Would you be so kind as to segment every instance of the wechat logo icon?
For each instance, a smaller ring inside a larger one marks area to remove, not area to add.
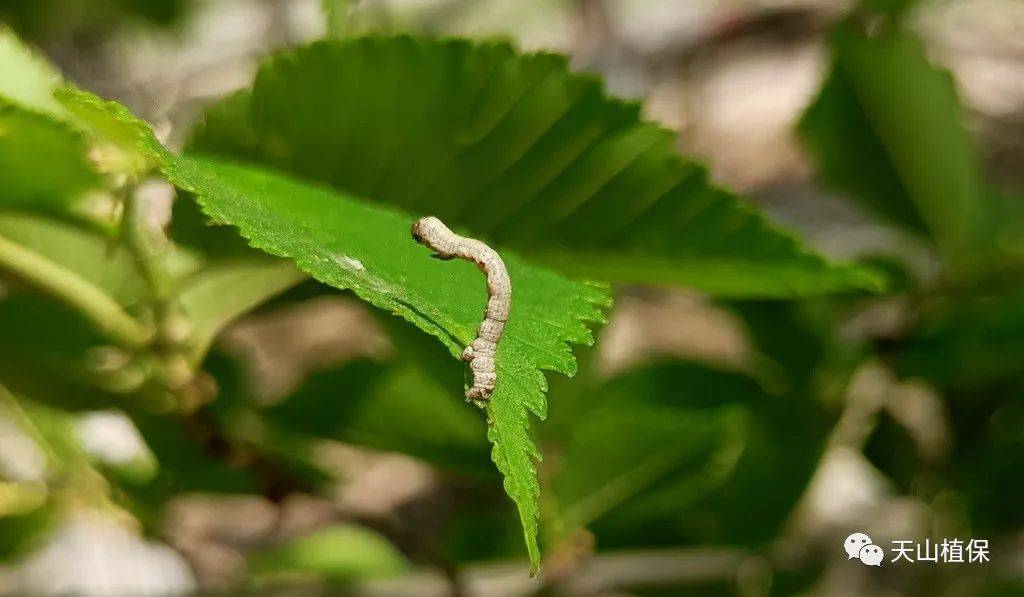
[[[883,548],[873,544],[869,536],[863,533],[853,533],[847,537],[844,543],[844,547],[849,559],[859,559],[864,565],[871,566],[880,566],[885,557]]]

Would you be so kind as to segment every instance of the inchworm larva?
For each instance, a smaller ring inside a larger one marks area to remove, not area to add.
[[[419,219],[412,225],[412,236],[418,242],[435,251],[434,257],[445,260],[459,258],[473,262],[486,276],[488,297],[483,320],[479,327],[475,338],[462,354],[462,360],[468,362],[473,378],[473,384],[465,393],[468,400],[489,400],[496,384],[495,356],[498,343],[509,317],[511,302],[511,284],[506,267],[498,253],[481,241],[457,235],[437,218],[432,216]]]

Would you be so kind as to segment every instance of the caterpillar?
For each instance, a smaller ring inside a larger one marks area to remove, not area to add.
[[[473,262],[486,275],[488,298],[483,319],[472,342],[466,347],[460,358],[468,364],[472,374],[472,384],[465,392],[466,399],[485,401],[489,400],[495,388],[497,377],[495,366],[496,349],[509,317],[511,306],[511,284],[505,264],[497,252],[481,241],[457,235],[436,217],[428,216],[417,220],[412,226],[413,239],[434,251],[433,257],[444,260],[449,260],[457,258]]]

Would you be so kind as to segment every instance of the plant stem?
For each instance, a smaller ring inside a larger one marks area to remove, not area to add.
[[[147,226],[141,215],[141,204],[136,185],[127,185],[122,190],[123,211],[121,228],[123,245],[135,260],[137,269],[145,282],[156,331],[149,350],[161,363],[159,379],[164,388],[175,397],[177,408],[183,412],[190,412],[209,399],[205,388],[199,383],[196,367],[188,360],[187,343],[190,327],[172,293],[172,282],[161,264],[168,251],[167,240],[154,228]]]
[[[103,332],[123,347],[135,349],[145,346],[152,337],[152,333],[122,309],[114,299],[79,275],[5,238],[0,235],[0,268],[9,271],[30,284],[48,292],[81,312]]]
[[[168,336],[168,324],[173,311],[169,295],[169,288],[165,274],[160,268],[158,251],[153,235],[147,230],[140,214],[140,200],[137,194],[137,185],[131,184],[121,189],[121,201],[123,208],[121,226],[121,244],[134,260],[135,267],[145,284],[149,306],[151,310],[155,331],[151,348],[158,353],[166,353],[175,343]]]
[[[154,304],[154,309],[159,311],[166,305],[167,291],[163,278],[155,262],[156,256],[152,246],[152,240],[145,237],[139,212],[139,200],[136,196],[136,185],[124,187],[121,194],[123,209],[121,226],[122,240],[125,247],[134,258],[136,263],[136,267],[146,284],[150,299]]]

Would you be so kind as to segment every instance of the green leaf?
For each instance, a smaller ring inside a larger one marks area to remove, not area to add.
[[[0,98],[0,207],[53,209],[68,206],[90,191],[102,188],[102,181],[86,159],[86,144],[81,135],[65,124],[42,114],[23,109]]]
[[[153,25],[170,25],[176,22],[190,6],[197,4],[194,0],[95,0],[85,3],[75,0],[33,0],[29,2],[12,1],[0,3],[0,21],[7,23],[29,38],[41,40],[72,39],[97,35],[110,31],[123,31],[126,26],[133,26],[141,23]]]
[[[756,550],[777,537],[817,467],[827,437],[836,420],[820,402],[821,374],[835,369],[830,326],[818,321],[817,312],[800,303],[779,302],[743,305],[741,311],[761,355],[772,364],[756,377],[684,361],[665,361],[645,366],[590,387],[575,379],[569,388],[552,387],[550,418],[542,428],[545,464],[553,463],[551,510],[556,520],[547,529],[570,534],[584,521],[603,550],[685,544],[739,545]]]
[[[206,353],[218,333],[231,322],[238,317],[302,281],[306,276],[287,261],[260,258],[254,259],[214,263],[180,282],[176,288],[177,300],[186,315],[191,326],[190,351],[193,362],[199,362]]]
[[[972,528],[978,533],[998,534],[1002,529],[1020,527],[1024,522],[1024,513],[1016,506],[1024,496],[1024,488],[1019,473],[1024,463],[1024,395],[1019,391],[1019,375],[1013,379],[1016,387],[997,399],[989,402],[990,393],[980,396],[975,392],[967,400],[952,405],[951,420],[971,422],[956,425],[954,440],[962,447],[952,454],[956,488],[966,498],[965,502],[970,511]]]
[[[57,115],[62,113],[61,107],[53,97],[53,91],[60,83],[62,78],[58,70],[44,58],[40,56],[22,42],[13,31],[0,23],[0,73],[4,73],[0,80],[0,95],[18,104],[39,112]]]
[[[233,463],[225,463],[220,459],[207,453],[187,431],[185,421],[168,420],[166,416],[136,414],[132,419],[158,462],[159,471],[157,476],[146,489],[162,502],[172,494],[186,492],[251,493],[255,485],[250,472]]]
[[[116,102],[108,101],[64,83],[58,70],[44,58],[33,52],[8,29],[0,27],[0,71],[6,75],[0,83],[0,98],[34,112],[46,115],[87,135],[92,155],[101,171],[123,173],[138,177],[160,164],[165,151],[153,134],[150,126],[133,115],[123,106]],[[37,168],[40,163],[53,168],[51,160],[35,162]],[[85,152],[81,151],[80,158],[84,158]],[[64,162],[57,162],[58,167]]]
[[[75,410],[108,408],[118,404],[122,397],[103,388],[99,383],[97,372],[88,360],[89,350],[106,345],[105,340],[88,321],[72,310],[47,298],[24,293],[18,293],[0,301],[0,377],[4,385],[19,395],[31,396],[39,401]]]
[[[54,90],[54,96],[68,112],[73,122],[91,135],[95,142],[94,159],[102,171],[124,173],[139,178],[152,169],[162,164],[166,150],[156,138],[149,124],[138,118],[122,105],[116,102],[103,99],[91,93],[66,85]]]
[[[751,413],[746,449],[730,476],[719,489],[698,502],[696,506],[701,515],[715,518],[713,533],[703,535],[703,540],[721,544],[738,544],[761,547],[774,539],[788,520],[816,470],[838,416],[835,405],[841,402],[850,377],[863,361],[860,351],[837,338],[837,322],[843,306],[828,299],[795,302],[783,301],[743,303],[731,305],[749,329],[751,340],[765,360],[768,385],[776,390],[749,402]]]
[[[835,420],[822,416],[819,405],[805,395],[784,396],[768,394],[749,378],[688,363],[664,363],[614,379],[603,392],[624,402],[619,411],[609,403],[593,417],[583,414],[585,438],[570,437],[567,445],[564,478],[555,480],[573,500],[561,500],[566,524],[591,518],[590,527],[605,548],[641,547],[656,544],[697,543],[759,547],[775,538],[795,506],[817,466],[825,440]],[[620,438],[614,438],[615,418],[621,420]],[[608,443],[620,447],[620,456]]]
[[[893,358],[898,371],[903,377],[921,377],[942,389],[972,393],[989,393],[1003,387],[1014,387],[1024,373],[1024,290],[1018,288],[999,295],[942,300],[922,306],[919,320]]]
[[[132,257],[121,247],[111,245],[108,239],[93,231],[62,222],[32,215],[0,212],[0,273],[32,287],[49,293],[78,310],[91,320],[96,329],[105,333],[114,341],[132,347],[138,347],[148,340],[150,333],[124,310],[135,305],[138,311],[146,312],[140,304],[144,293],[145,285]]]
[[[21,43],[8,29],[0,29],[0,63],[19,75],[18,81],[0,80],[0,94],[39,112],[28,110],[0,98],[0,205],[27,208],[66,206],[88,190],[104,187],[102,182],[86,159],[86,153],[100,170],[138,179],[163,162],[166,152],[153,133],[151,127],[120,104],[64,84],[56,70]],[[220,263],[210,270],[187,280],[177,291],[185,309],[196,317],[193,360],[199,361],[217,332],[233,318],[296,283],[302,276],[291,267],[259,257],[231,264]],[[36,239],[31,229],[32,249],[65,270],[66,277],[82,275],[93,284],[99,276],[108,282],[132,284],[133,296],[124,296],[115,289],[98,285],[122,306],[130,306],[140,299],[145,286],[129,257],[109,243],[96,243],[79,233],[55,226]],[[25,230],[15,231],[13,242],[25,241]],[[44,164],[47,176],[38,176]],[[171,258],[182,257],[168,250]],[[23,221],[15,228],[25,228]]]
[[[14,392],[69,409],[93,409],[126,406],[150,373],[146,363],[133,357],[132,350],[147,344],[152,331],[138,320],[148,318],[147,291],[134,259],[126,251],[95,230],[36,215],[0,212],[0,276],[7,294],[0,301],[0,377]]]
[[[817,161],[819,176],[826,185],[846,193],[860,201],[890,222],[917,233],[927,234],[927,228],[918,209],[903,184],[894,164],[889,158],[881,139],[874,134],[869,115],[864,112],[849,76],[838,65],[832,71],[815,101],[804,114],[799,125],[799,132],[803,141]]]
[[[0,517],[0,561],[12,560],[27,553],[40,546],[43,542],[47,533],[55,527],[58,521],[59,517],[53,508],[44,506],[22,515]]]
[[[954,85],[949,73],[934,67],[928,60],[919,40],[892,20],[884,22],[872,36],[864,32],[864,26],[853,18],[839,24],[831,35],[834,69],[817,100],[809,109],[799,127],[800,134],[816,156],[825,182],[861,201],[893,222],[917,231],[926,228],[945,259],[958,272],[965,273],[985,268],[995,249],[997,217],[993,194],[985,188],[969,135],[963,126]]]
[[[175,185],[196,194],[204,210],[214,221],[234,225],[254,246],[272,254],[293,258],[301,269],[327,285],[351,290],[360,298],[400,316],[441,340],[454,357],[475,337],[486,300],[484,279],[474,265],[460,261],[445,263],[429,258],[429,253],[410,238],[411,216],[366,204],[329,190],[303,184],[267,172],[188,155],[172,158],[164,172]],[[512,313],[497,352],[498,385],[487,408],[492,457],[505,478],[505,488],[519,509],[532,564],[537,567],[540,554],[536,543],[539,489],[533,462],[539,455],[528,434],[529,412],[543,418],[546,414],[544,369],[572,375],[577,367],[568,343],[593,343],[593,337],[585,322],[603,322],[601,308],[611,301],[605,288],[568,281],[549,271],[529,266],[511,254],[503,253],[515,293]]]
[[[84,505],[104,507],[108,504],[105,483],[98,477],[89,460],[89,456],[76,439],[77,416],[62,409],[56,409],[20,395],[9,394],[7,386],[0,386],[0,415],[19,429],[35,446],[45,458],[44,478],[37,481],[6,483],[0,481],[0,531],[0,560],[23,555],[30,549],[38,548],[42,539],[66,517],[71,507]],[[52,375],[61,375],[64,371],[55,371]],[[6,364],[4,358],[0,363],[0,367]]]
[[[383,537],[371,530],[353,525],[336,525],[289,542],[252,553],[248,559],[250,569],[259,579],[286,574],[312,574],[334,583],[341,583],[395,576],[411,568],[408,560],[390,543]]]
[[[261,68],[251,92],[236,94],[209,110],[191,145],[197,151],[263,162],[306,178],[324,181],[347,193],[396,205],[410,212],[427,213],[539,259],[549,259],[567,273],[590,275],[605,262],[618,264],[601,274],[615,281],[683,285],[731,295],[777,296],[880,287],[875,274],[850,266],[833,266],[801,246],[793,237],[772,227],[749,205],[709,182],[706,168],[678,157],[673,133],[639,118],[640,106],[608,98],[597,78],[569,73],[565,58],[548,54],[521,55],[505,44],[475,44],[464,41],[374,37],[314,44],[276,57]],[[754,278],[745,275],[755,269],[765,274]]]
[[[133,257],[123,248],[111,243],[110,239],[94,231],[58,220],[30,214],[0,212],[0,236],[76,274],[108,295],[119,304],[128,306],[138,304],[145,293],[145,284],[138,272]]]
[[[89,467],[88,456],[76,437],[75,427],[78,420],[76,415],[60,408],[56,408],[19,395],[14,397],[17,414],[7,411],[17,419],[22,429],[45,452],[47,464],[47,476],[57,481],[64,480],[70,471],[78,467]]]
[[[250,394],[248,384],[238,384],[218,399],[220,405],[226,397],[230,404],[223,427],[241,427],[233,421],[253,420],[257,415],[267,435],[250,437],[251,442],[262,447],[282,436],[293,437],[297,442],[328,439],[380,450],[400,452],[425,461],[442,469],[492,482],[496,479],[494,466],[489,459],[489,447],[475,407],[466,402],[460,388],[465,376],[464,364],[452,359],[448,349],[403,320],[382,314],[377,319],[391,337],[394,353],[385,361],[359,359],[311,374],[299,388],[270,407]]]
[[[261,413],[267,425],[301,436],[327,438],[376,449],[405,453],[451,470],[479,475],[493,474],[487,460],[487,446],[479,421],[456,388],[443,386],[434,373],[398,360],[390,364],[356,361],[339,368],[314,374],[302,387],[279,403],[267,408]]]
[[[625,374],[577,397],[567,411],[565,403],[557,411],[570,420],[562,421],[564,437],[550,438],[551,448],[559,453],[559,467],[551,485],[558,504],[557,521],[565,532],[584,527],[611,513],[629,516],[632,522],[675,516],[696,499],[713,490],[727,476],[745,447],[749,403],[763,398],[763,393],[750,379],[738,374],[720,372],[687,363],[665,363]],[[661,505],[672,503],[668,510]]]

